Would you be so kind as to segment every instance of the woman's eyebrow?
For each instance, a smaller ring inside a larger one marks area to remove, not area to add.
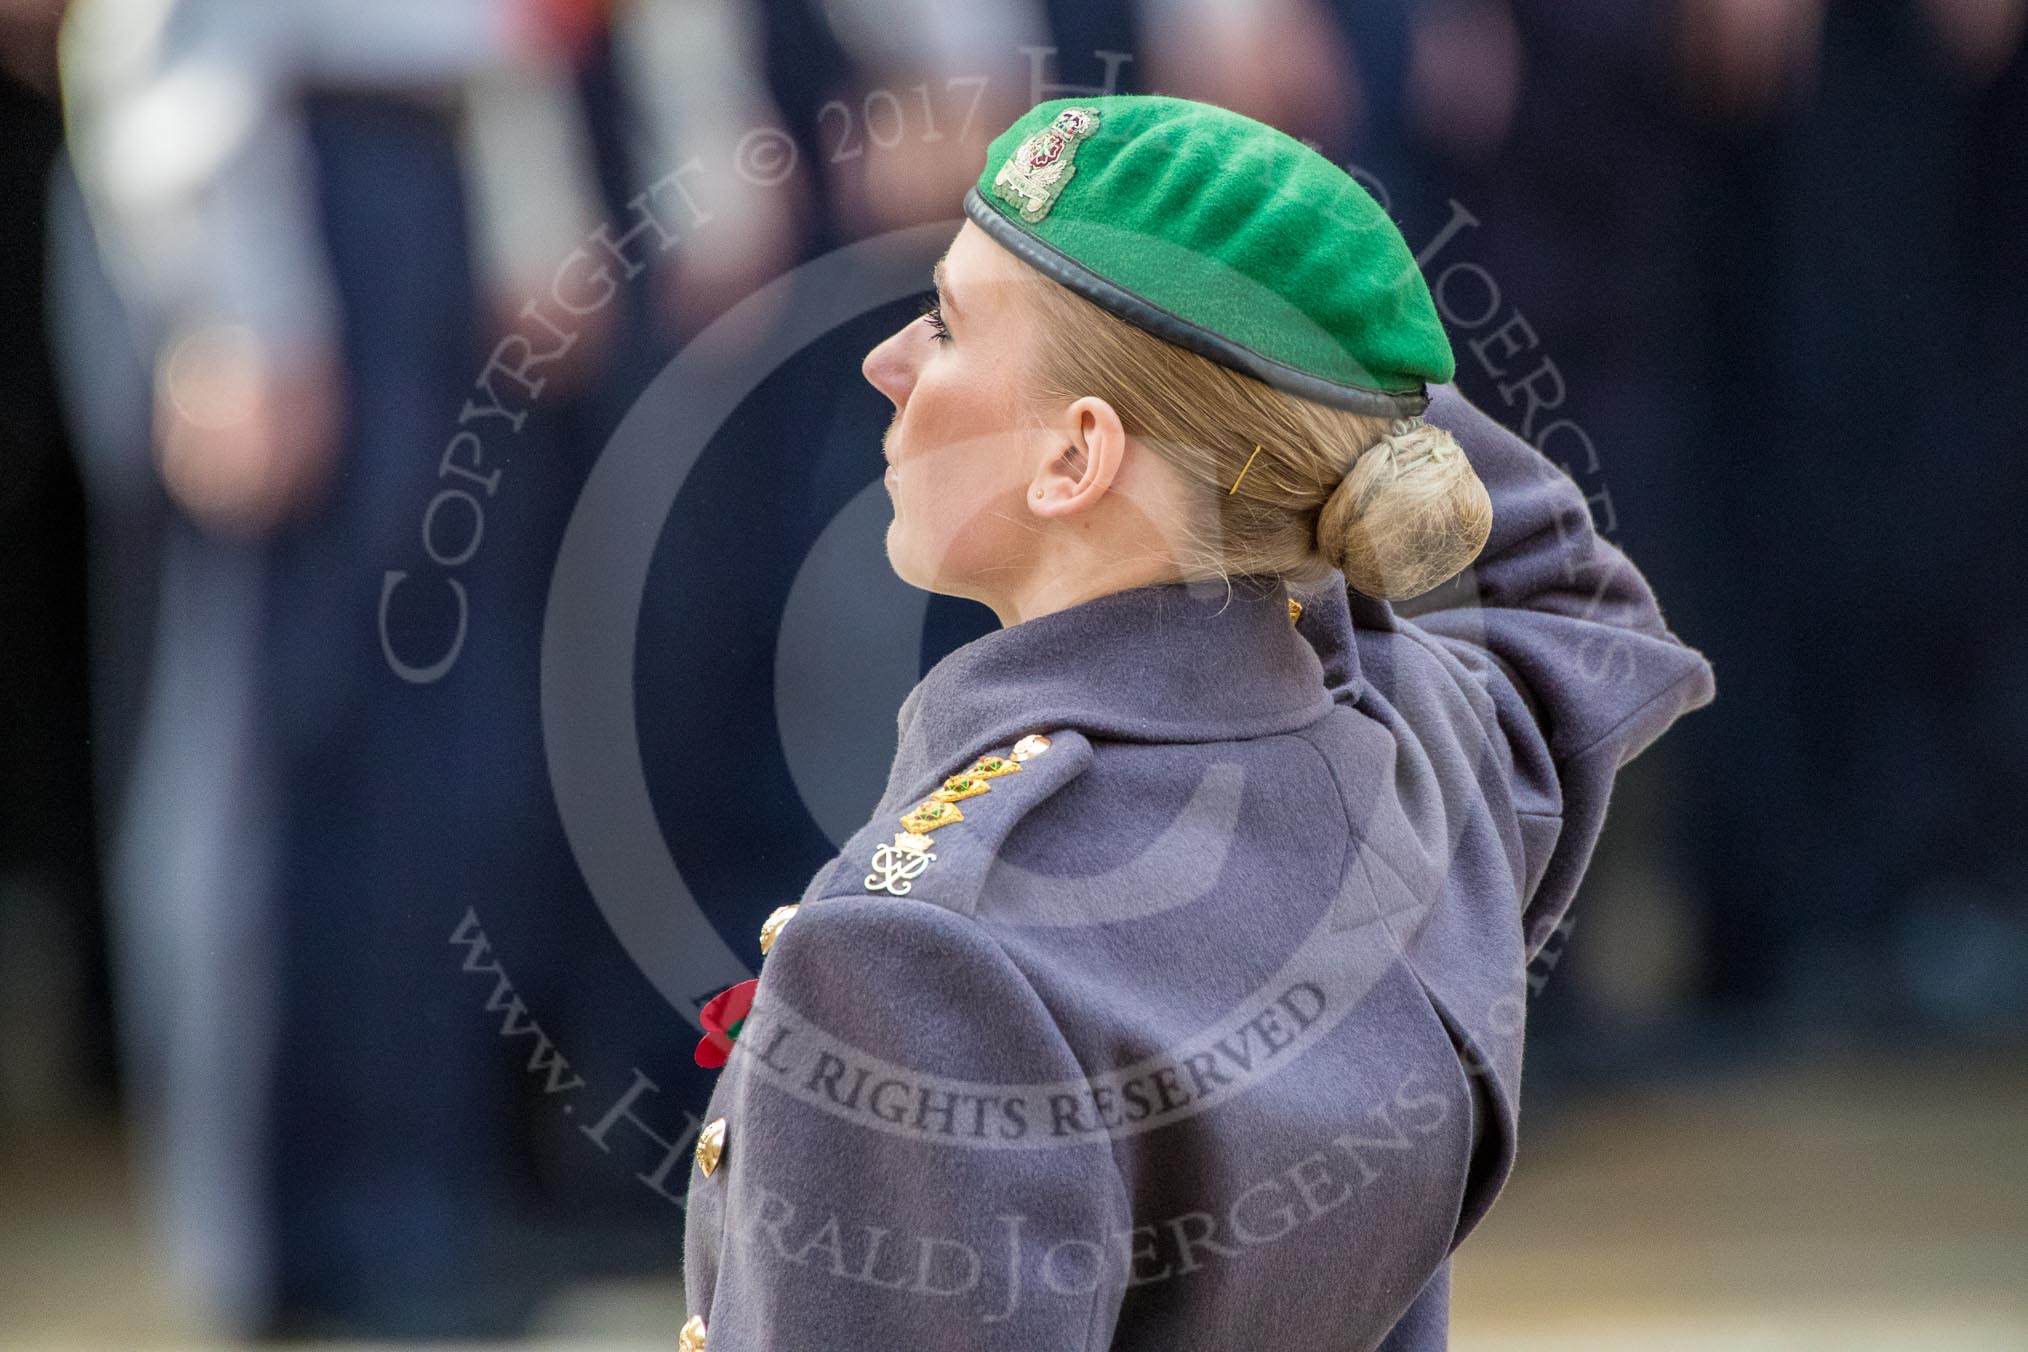
[[[931,270],[933,283],[941,298],[943,308],[952,311],[959,309],[950,291],[944,259],[939,258]]]

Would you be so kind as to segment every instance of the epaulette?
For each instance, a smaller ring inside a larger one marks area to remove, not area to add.
[[[984,879],[1016,823],[1058,789],[1082,773],[1094,754],[1088,739],[1073,728],[1027,734],[1005,749],[988,748],[942,780],[917,786],[922,792],[903,801],[899,813],[888,811],[896,804],[884,801],[882,813],[851,837],[831,865],[818,871],[804,898],[858,894],[926,901],[963,915],[973,915]]]

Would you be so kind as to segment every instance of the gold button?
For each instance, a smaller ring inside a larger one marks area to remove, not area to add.
[[[1292,625],[1298,621],[1303,609],[1302,603],[1293,598],[1288,598],[1288,605],[1289,618]]]
[[[678,1352],[706,1352],[706,1331],[704,1321],[700,1316],[692,1315],[686,1320],[679,1333]]]
[[[1017,762],[1024,762],[1045,752],[1050,747],[1050,738],[1041,734],[1031,734],[1020,739],[1014,746],[1010,754],[1012,759]]]
[[[700,1131],[695,1151],[696,1162],[703,1174],[708,1178],[719,1164],[724,1149],[727,1132],[727,1120],[721,1117],[706,1124]]]
[[[792,904],[776,908],[764,922],[759,935],[760,952],[765,956],[771,949],[782,930],[798,909],[797,905]]]

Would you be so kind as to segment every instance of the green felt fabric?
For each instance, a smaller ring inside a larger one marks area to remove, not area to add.
[[[1427,285],[1399,229],[1369,193],[1333,162],[1279,130],[1217,106],[1164,96],[1118,95],[1054,100],[1037,105],[993,141],[968,211],[1006,244],[1010,228],[1189,326],[1307,376],[1349,390],[1421,395],[1426,383],[1447,383],[1455,373],[1453,355]],[[1060,114],[1081,108],[1097,115],[1083,136],[1058,130]],[[1051,156],[1069,160],[1067,173],[1048,164],[1011,179],[1005,166]],[[982,219],[982,203],[998,220]]]

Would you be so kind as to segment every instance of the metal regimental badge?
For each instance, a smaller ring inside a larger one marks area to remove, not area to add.
[[[965,820],[964,813],[953,803],[932,798],[923,801],[916,807],[899,818],[901,823],[910,833],[924,833]]]
[[[1021,771],[1022,766],[1018,763],[1000,756],[984,756],[975,761],[966,774],[982,779],[990,779]]]
[[[992,184],[998,196],[1016,207],[1022,219],[1031,223],[1042,221],[1075,173],[1074,161],[1078,145],[1098,128],[1100,118],[1097,108],[1082,107],[1062,109],[1048,126],[1026,137],[999,170]]]
[[[959,774],[947,778],[939,788],[932,793],[931,798],[949,802],[958,802],[990,791],[990,786],[982,776]]]

